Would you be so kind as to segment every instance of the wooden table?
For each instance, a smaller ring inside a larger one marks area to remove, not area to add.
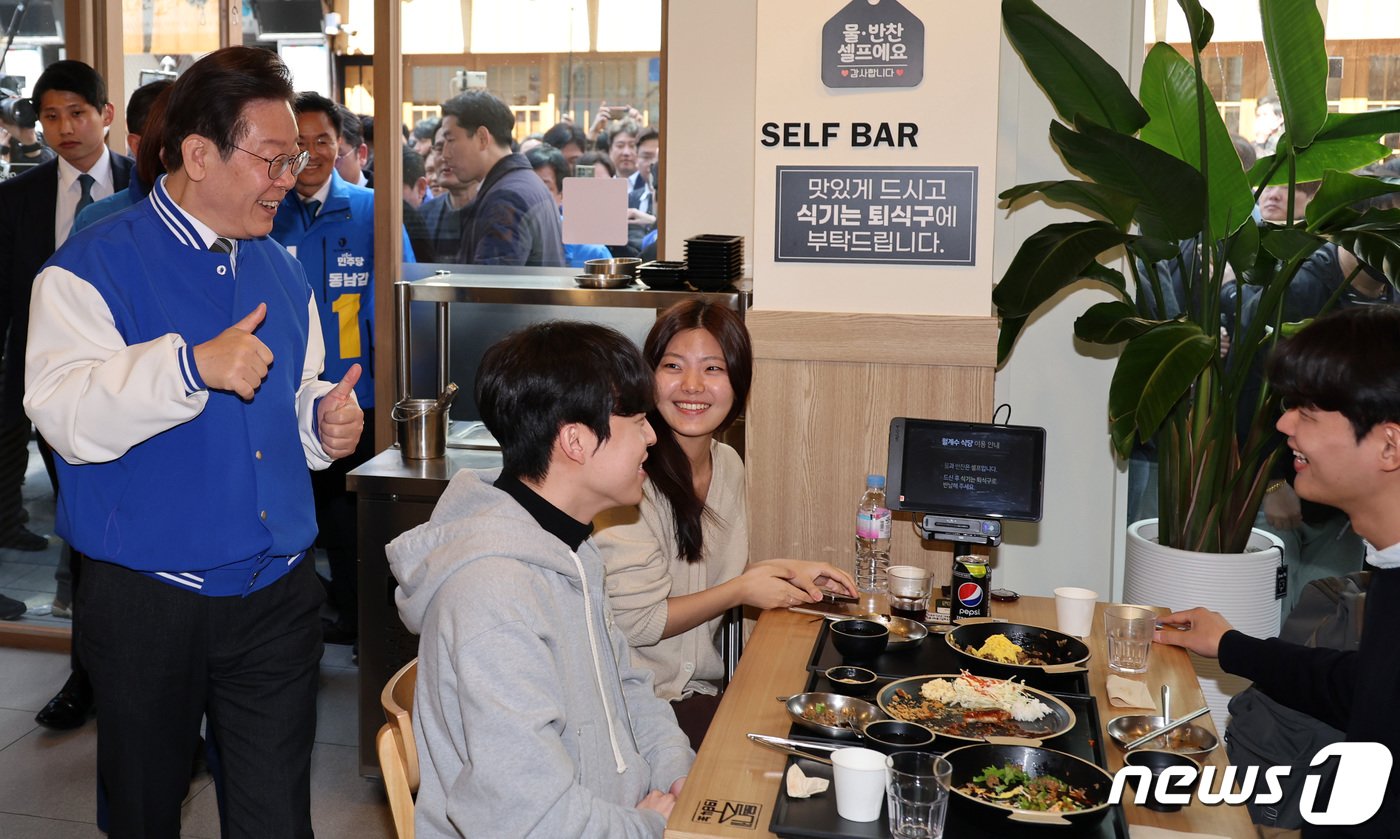
[[[777,609],[761,615],[668,824],[665,836],[671,839],[698,837],[770,837],[768,829],[787,756],[753,743],[745,736],[751,732],[787,737],[791,721],[776,697],[802,692],[809,676],[805,669],[822,618]],[[1248,813],[1244,806],[1205,806],[1196,802],[1175,813],[1160,813],[1125,802],[1128,823],[1230,837],[1255,835]],[[1154,645],[1149,661],[1149,672],[1140,678],[1156,696],[1159,684],[1170,684],[1177,713],[1205,705],[1187,654],[1179,648]],[[1089,680],[1103,722],[1125,713],[1146,713],[1110,706],[1106,693],[1107,666],[1101,602],[1095,615],[1096,632],[1087,640],[1091,649]],[[1023,597],[1015,603],[994,603],[992,616],[1035,625],[1055,627],[1053,598]],[[1112,773],[1122,766],[1122,752],[1109,741],[1104,745]],[[1223,744],[1209,756],[1210,763],[1226,766]],[[1214,730],[1209,714],[1196,722]],[[928,642],[943,642],[933,636]],[[728,816],[720,823],[719,813]]]

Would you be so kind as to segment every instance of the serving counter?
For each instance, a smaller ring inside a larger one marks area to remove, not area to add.
[[[767,837],[787,757],[750,741],[746,735],[751,732],[787,737],[791,722],[779,697],[803,692],[809,676],[806,667],[823,618],[784,610],[765,611],[751,636],[667,825],[666,839],[701,839],[705,837]],[[1253,836],[1254,828],[1243,806],[1206,806],[1196,802],[1174,813],[1157,812],[1128,803],[1123,804],[1128,823],[1226,837]],[[1175,708],[1197,708],[1205,703],[1187,653],[1181,648],[1153,645],[1148,673],[1139,678],[1154,691],[1163,682],[1172,687]],[[1106,693],[1106,649],[1101,630],[1086,639],[1091,649],[1088,679],[1101,721],[1138,710],[1110,706]],[[1054,602],[1051,598],[1022,597],[1018,602],[995,606],[994,617],[1041,626],[1055,626]],[[1107,743],[1108,772],[1121,768],[1123,751]],[[1223,745],[1209,755],[1208,762],[1223,767],[1226,763]],[[1102,627],[1102,602],[1097,606],[1095,627]],[[932,633],[925,643],[944,643],[941,637]],[[1214,730],[1208,716],[1201,724]]]

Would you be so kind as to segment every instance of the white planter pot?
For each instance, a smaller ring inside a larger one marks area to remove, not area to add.
[[[1275,599],[1276,578],[1282,555],[1283,543],[1271,534],[1255,529],[1244,554],[1195,553],[1158,545],[1158,519],[1137,522],[1128,527],[1125,559],[1124,602],[1167,607],[1174,611],[1202,606],[1221,613],[1236,629],[1258,638],[1276,637],[1281,621],[1279,601]],[[1215,660],[1192,655],[1192,660],[1217,729],[1223,733],[1228,716],[1227,705],[1230,698],[1250,685],[1249,681],[1223,672]],[[1192,710],[1178,707],[1177,712]]]

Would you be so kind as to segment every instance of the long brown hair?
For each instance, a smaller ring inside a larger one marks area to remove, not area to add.
[[[748,332],[739,316],[728,307],[692,298],[676,304],[661,313],[648,335],[642,352],[654,372],[658,367],[672,339],[680,333],[691,329],[703,329],[715,338],[721,347],[734,397],[733,405],[715,432],[729,427],[743,410],[752,379],[752,351]],[[702,518],[708,513],[705,500],[695,494],[690,461],[658,409],[653,408],[647,416],[657,434],[657,442],[649,451],[645,469],[653,485],[671,504],[676,538],[680,555],[686,562],[697,562],[703,558]]]

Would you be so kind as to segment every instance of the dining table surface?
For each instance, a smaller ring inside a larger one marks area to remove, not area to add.
[[[792,725],[784,704],[775,698],[804,692],[810,679],[807,664],[824,617],[787,610],[769,610],[760,615],[667,824],[666,839],[701,837],[770,837],[769,827],[788,756],[748,740],[749,732],[787,737]],[[1158,812],[1131,803],[1131,796],[1125,794],[1123,807],[1128,825],[1146,825],[1173,831],[1225,837],[1251,836],[1256,832],[1244,806],[1207,806],[1195,801],[1176,812]],[[1174,715],[1206,705],[1186,650],[1153,643],[1147,673],[1126,677],[1144,682],[1154,697],[1163,683],[1171,686]],[[1106,603],[1096,605],[1094,633],[1084,638],[1090,649],[1088,680],[1102,724],[1122,714],[1155,714],[1159,711],[1111,706],[1107,691],[1108,668],[1102,616]],[[994,602],[991,617],[1019,623],[1052,628],[1056,626],[1054,598],[1025,596],[1014,602]],[[1101,731],[1110,774],[1123,766],[1123,752]],[[1205,760],[1219,767],[1227,765],[1223,741]],[[1215,731],[1209,714],[1194,723]],[[944,641],[935,632],[924,643]]]

